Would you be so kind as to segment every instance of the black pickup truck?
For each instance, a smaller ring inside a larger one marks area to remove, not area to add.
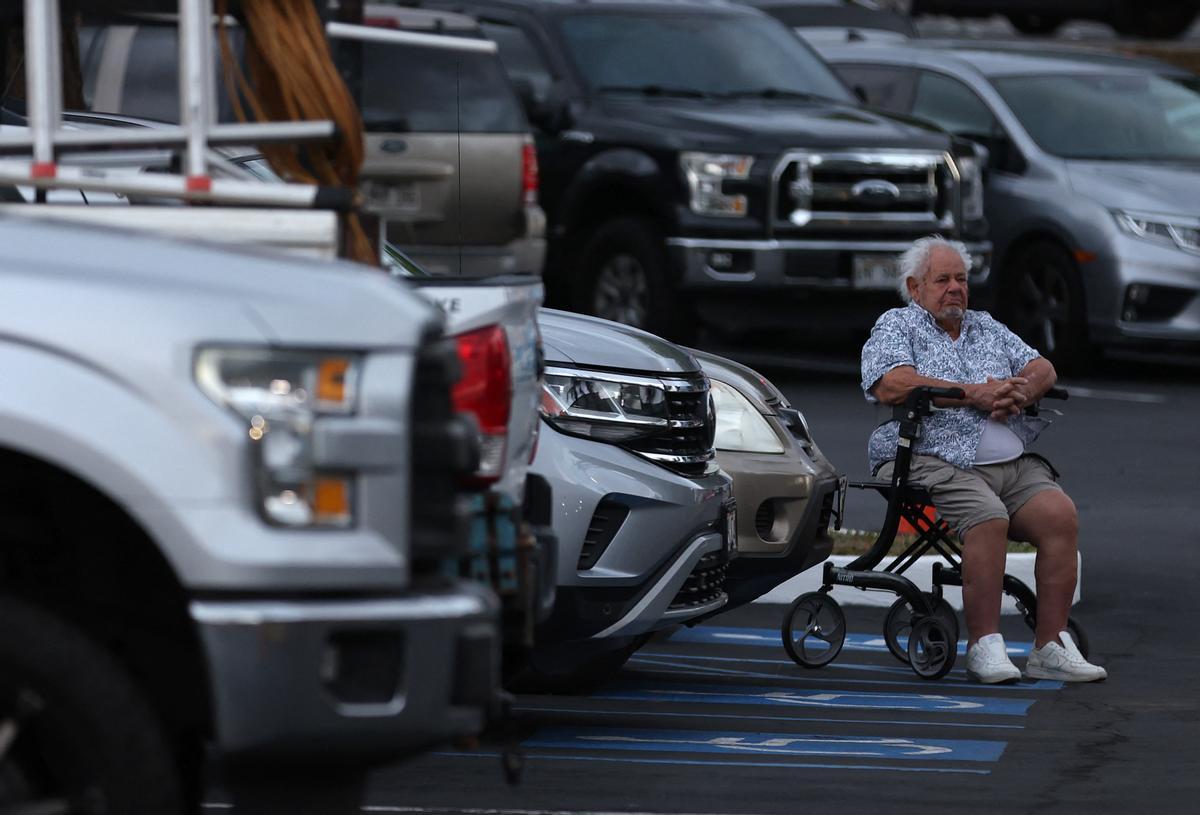
[[[969,242],[975,281],[987,276],[989,264],[977,147],[922,124],[864,108],[816,54],[781,23],[747,6],[706,0],[563,2],[559,0],[424,0],[473,15],[494,42],[535,126],[541,183],[539,200],[549,219],[546,285],[550,303],[643,327],[676,339],[686,338],[698,320],[722,328],[810,325],[868,328],[884,307],[895,305],[895,258],[914,238],[935,232]]]

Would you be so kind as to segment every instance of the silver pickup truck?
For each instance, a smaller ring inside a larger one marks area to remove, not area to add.
[[[38,808],[85,799],[112,813],[182,812],[194,806],[206,749],[235,765],[294,766],[336,755],[340,768],[358,768],[480,730],[497,686],[499,639],[496,595],[477,582],[448,578],[439,564],[461,556],[465,518],[457,485],[479,466],[473,436],[450,406],[458,364],[436,310],[399,284],[363,267],[247,254],[116,230],[73,226],[22,216],[23,203],[0,210],[0,363],[7,377],[0,408],[0,730],[6,739],[0,805]]]

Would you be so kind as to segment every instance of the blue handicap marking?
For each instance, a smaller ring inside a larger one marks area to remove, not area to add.
[[[783,647],[779,629],[736,627],[703,626],[696,628],[684,628],[671,635],[670,641],[684,643],[727,644],[772,647]],[[847,633],[843,649],[851,651],[887,652],[886,641],[882,635]],[[1006,642],[1008,654],[1012,656],[1027,656],[1032,646],[1032,642]],[[815,650],[824,647],[824,643],[818,640],[809,643]],[[964,655],[966,640],[959,640],[958,653]]]
[[[731,732],[678,730],[648,730],[596,727],[571,728],[553,727],[540,730],[521,744],[526,749],[539,748],[718,754],[728,756],[819,756],[915,760],[995,762],[999,760],[1006,746],[1005,741],[929,739],[916,737],[869,736],[839,736],[812,734]]]
[[[872,709],[905,710],[940,713],[1024,716],[1035,700],[1022,698],[998,698],[925,693],[895,693],[859,691],[810,689],[799,690],[765,686],[751,687],[695,684],[643,683],[629,685],[617,684],[592,693],[592,698],[604,699],[711,704],[764,705],[804,709]]]

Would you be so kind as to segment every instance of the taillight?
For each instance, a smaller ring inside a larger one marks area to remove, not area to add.
[[[522,193],[524,205],[528,207],[536,205],[538,198],[539,174],[536,148],[531,138],[527,136],[522,151]]]
[[[501,478],[504,461],[512,394],[509,351],[505,332],[501,326],[493,325],[459,335],[456,339],[458,355],[463,369],[461,379],[454,385],[452,393],[454,407],[457,411],[471,413],[478,421],[482,435],[481,444],[480,466],[476,474],[477,479],[488,482]]]

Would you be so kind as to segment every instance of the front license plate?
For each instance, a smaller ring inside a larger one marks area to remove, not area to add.
[[[736,506],[735,502],[731,500],[725,504],[725,550],[728,557],[736,557],[738,552],[736,510]]]
[[[873,290],[893,288],[896,284],[897,272],[897,260],[893,255],[877,254],[855,254],[852,259],[852,284],[854,288]]]

